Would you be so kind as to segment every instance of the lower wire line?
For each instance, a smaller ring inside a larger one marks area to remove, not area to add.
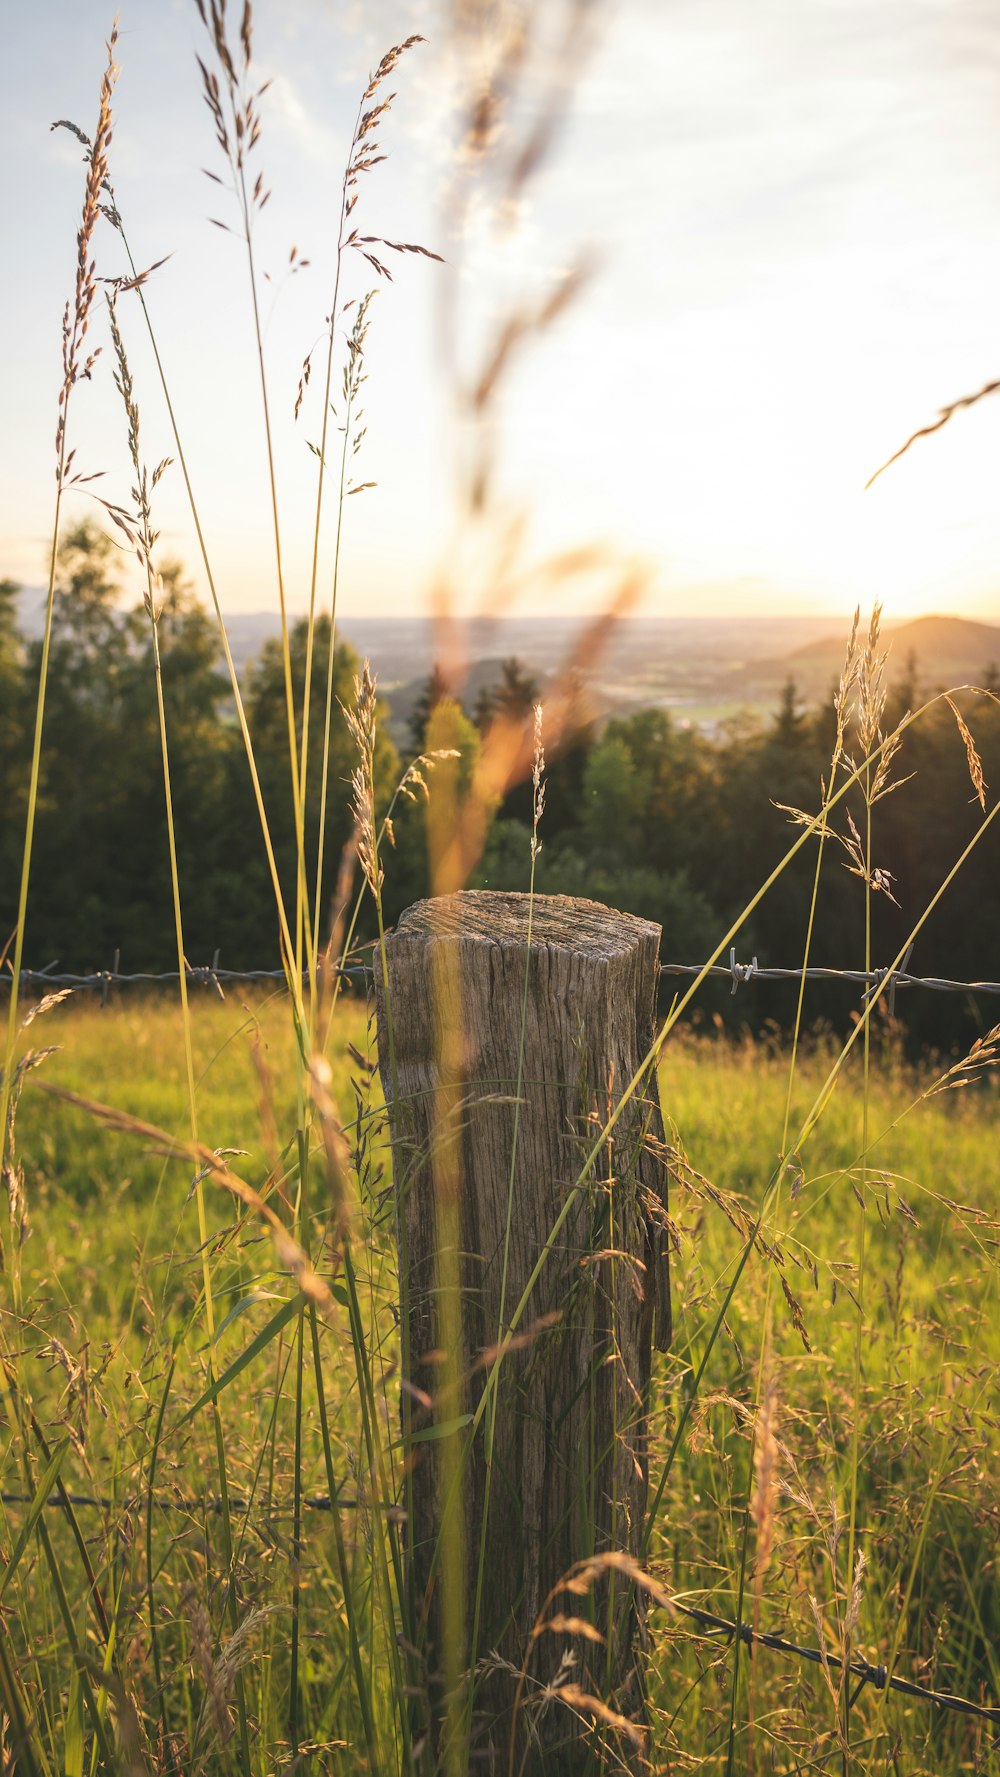
[[[984,1719],[1000,1727],[1000,1708],[927,1687],[889,1672],[887,1666],[870,1663],[864,1656],[855,1654],[848,1663],[848,1673],[860,1680],[852,1698],[852,1706],[867,1683],[880,1691],[891,1690],[947,1711]],[[757,1645],[774,1652],[840,1671],[844,1661],[836,1654],[797,1644],[777,1633],[753,1629],[749,1624],[737,1622],[671,1597],[670,1607],[710,1634],[732,1639],[736,1634],[745,1645]],[[141,1510],[141,1502],[116,1502],[104,1496],[51,1494],[46,1503],[51,1509],[88,1508],[107,1510]],[[221,1501],[212,1497],[171,1498],[160,1497],[153,1500],[158,1509],[191,1515],[222,1512]],[[358,1500],[340,1496],[332,1503],[329,1495],[311,1495],[301,1502],[306,1509],[329,1512],[333,1503],[339,1509],[358,1510]],[[2,1504],[32,1504],[29,1493],[0,1493]],[[250,1501],[234,1495],[229,1500],[230,1511],[247,1511]]]
[[[884,1665],[874,1665],[859,1654],[849,1661],[848,1671],[860,1680],[852,1702],[856,1699],[864,1685],[870,1683],[878,1690],[890,1689],[954,1712],[983,1718],[1000,1726],[1000,1707],[980,1704],[947,1692],[938,1691],[890,1673]],[[746,1645],[757,1645],[840,1671],[844,1661],[837,1655],[797,1644],[776,1633],[755,1630],[745,1623],[739,1624],[700,1608],[684,1604],[674,1598],[672,1604],[674,1609],[695,1621],[709,1632],[732,1638],[737,1634]]]

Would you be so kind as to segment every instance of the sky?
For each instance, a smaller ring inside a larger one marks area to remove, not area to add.
[[[408,256],[375,300],[367,343],[366,436],[354,473],[378,485],[345,504],[340,602],[343,613],[421,615],[444,576],[459,604],[468,592],[454,466],[470,449],[455,420],[442,344],[442,314],[461,363],[473,364],[512,301],[535,301],[581,257],[593,268],[575,304],[517,364],[500,403],[496,489],[501,511],[522,517],[525,560],[594,543],[646,569],[645,613],[671,616],[803,612],[843,617],[879,598],[891,620],[940,610],[1000,622],[1000,397],[985,400],[912,449],[866,493],[870,473],[944,405],[1000,375],[1000,10],[986,0],[633,0],[600,0],[594,41],[551,156],[500,227],[489,186],[475,187],[461,228],[447,199],[455,178],[454,56],[446,7],[435,0],[257,0],[253,54],[266,93],[258,161],[273,192],[254,243],[264,282],[265,335],[289,606],[304,610],[309,595],[319,401],[315,378],[298,424],[291,418],[301,363],[329,313],[340,179],[360,89],[385,48],[415,30],[427,37],[399,65],[383,141],[390,157],[369,176],[356,214],[366,231],[422,243],[445,256],[447,266]],[[226,195],[200,169],[222,173],[194,62],[205,41],[193,0],[122,0],[112,170],[120,205],[140,263],[172,255],[147,290],[224,608],[241,611],[275,606],[274,549],[244,249],[208,219],[233,220]],[[41,585],[51,530],[60,312],[71,289],[83,177],[79,145],[49,122],[67,116],[92,131],[111,9],[93,0],[48,0],[7,20],[15,44],[0,75],[7,126],[4,400],[0,417],[0,574]],[[73,397],[69,440],[107,497],[127,500],[130,482],[122,417],[107,354]],[[175,453],[135,298],[121,309],[150,464]],[[157,488],[161,548],[206,584],[177,468]],[[546,593],[555,614],[603,599],[614,569]],[[121,271],[120,245],[107,227],[97,238],[98,271]],[[335,512],[325,514],[318,582],[328,598]],[[359,296],[372,280],[357,259],[342,293]],[[287,276],[291,245],[311,264]],[[69,519],[94,508],[74,495]]]

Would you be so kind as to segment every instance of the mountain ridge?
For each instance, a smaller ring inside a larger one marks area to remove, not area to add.
[[[941,613],[932,613],[900,623],[887,624],[880,637],[881,651],[888,650],[888,677],[897,678],[913,666],[915,676],[923,682],[946,683],[978,682],[992,670],[1000,670],[1000,625]],[[730,667],[725,675],[732,684],[738,676],[759,695],[792,679],[806,698],[823,693],[840,674],[846,651],[846,635],[813,639],[781,655],[758,660],[743,668]],[[865,632],[859,629],[859,644],[864,647]]]

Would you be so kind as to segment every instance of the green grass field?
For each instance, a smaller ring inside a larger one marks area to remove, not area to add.
[[[328,1461],[314,1371],[305,1366],[297,1416],[292,1314],[220,1393],[243,1622],[235,1637],[226,1627],[212,1414],[198,1403],[209,1373],[191,1166],[37,1088],[48,1081],[183,1136],[186,1113],[177,1008],[164,999],[61,1004],[30,1027],[35,1047],[57,1046],[27,1081],[16,1126],[30,1236],[19,1249],[17,1391],[37,1417],[30,1462],[34,1485],[65,1438],[60,1477],[70,1492],[113,1502],[78,1508],[77,1525],[149,1736],[180,1735],[188,1770],[239,1768],[231,1709],[238,1674],[252,1725],[251,1768],[268,1773],[287,1738],[289,1613],[294,1594],[301,1614],[299,1740],[315,1770],[366,1769],[344,1603],[349,1592],[380,1745],[393,1743],[392,1677],[373,1561],[375,1504],[359,1447],[358,1398],[344,1290],[317,1327],[327,1412]],[[994,1080],[919,1100],[926,1087],[890,1050],[875,1059],[867,1172],[860,1165],[862,1113],[857,1077],[842,1080],[801,1159],[803,1177],[780,1194],[737,1291],[662,1495],[649,1568],[674,1597],[733,1617],[748,1489],[752,1505],[744,1618],[810,1646],[841,1647],[851,1590],[846,1532],[855,1475],[860,1573],[854,1644],[909,1679],[976,1698],[998,1679],[996,1368],[1000,1351],[994,1211],[1000,1174]],[[753,1211],[782,1142],[788,1062],[763,1046],[680,1036],[666,1048],[660,1094],[678,1155],[673,1193],[675,1338],[654,1374],[651,1484],[658,1485],[669,1440]],[[295,1124],[296,1062],[283,995],[194,1005],[201,1139],[212,1148],[246,1150],[233,1164],[251,1184],[278,1175],[271,1199],[282,1214],[280,1140]],[[396,1464],[395,1282],[384,1195],[388,1174],[377,1088],[358,1061],[371,1047],[363,1005],[338,1014],[329,1048],[334,1095],[355,1157],[352,1239],[389,1472]],[[733,1655],[681,1616],[654,1609],[649,1622],[653,1769],[722,1771],[728,1734]],[[839,1769],[837,1674],[760,1649],[741,1663],[736,1768],[750,1772]],[[43,1548],[28,1543],[2,1599],[10,1648],[52,1769],[82,1770],[86,1703]],[[211,1186],[210,1237],[218,1371],[227,1372],[296,1292],[260,1219]],[[866,1688],[851,1713],[852,1771],[943,1772],[999,1769],[986,1725]],[[85,1571],[64,1513],[44,1518],[61,1572],[76,1575],[69,1610],[84,1649],[89,1645]],[[792,1094],[792,1129],[812,1101],[836,1052],[819,1040],[806,1051]],[[303,1508],[301,1563],[293,1549],[296,1477],[305,1495],[327,1494],[331,1471],[349,1504],[337,1515]],[[4,1489],[29,1492],[13,1440],[4,1448]],[[25,1501],[4,1506],[3,1552],[17,1548]],[[313,1184],[318,1240],[326,1204],[318,1162]],[[116,1711],[115,1691],[95,1682],[97,1707]]]

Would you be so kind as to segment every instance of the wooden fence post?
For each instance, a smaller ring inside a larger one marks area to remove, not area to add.
[[[655,1083],[647,1079],[626,1105],[589,1171],[584,1161],[653,1040],[660,927],[582,899],[469,891],[415,904],[386,937],[388,1006],[376,951],[375,972],[380,1070],[388,1106],[397,1196],[410,1472],[410,1584],[425,1639],[428,1684],[440,1739],[456,1732],[456,1682],[467,1703],[472,1670],[471,1744],[475,1770],[506,1772],[512,1731],[517,1772],[557,1774],[602,1768],[601,1735],[618,1769],[631,1744],[599,1719],[582,1693],[641,1723],[645,1696],[635,1648],[642,1600],[622,1574],[607,1567],[585,1595],[548,1597],[574,1563],[614,1550],[638,1557],[647,1493],[646,1417],[654,1314],[660,1349],[670,1341],[663,1131]],[[588,1619],[602,1640],[562,1630],[532,1632],[555,1614]]]

